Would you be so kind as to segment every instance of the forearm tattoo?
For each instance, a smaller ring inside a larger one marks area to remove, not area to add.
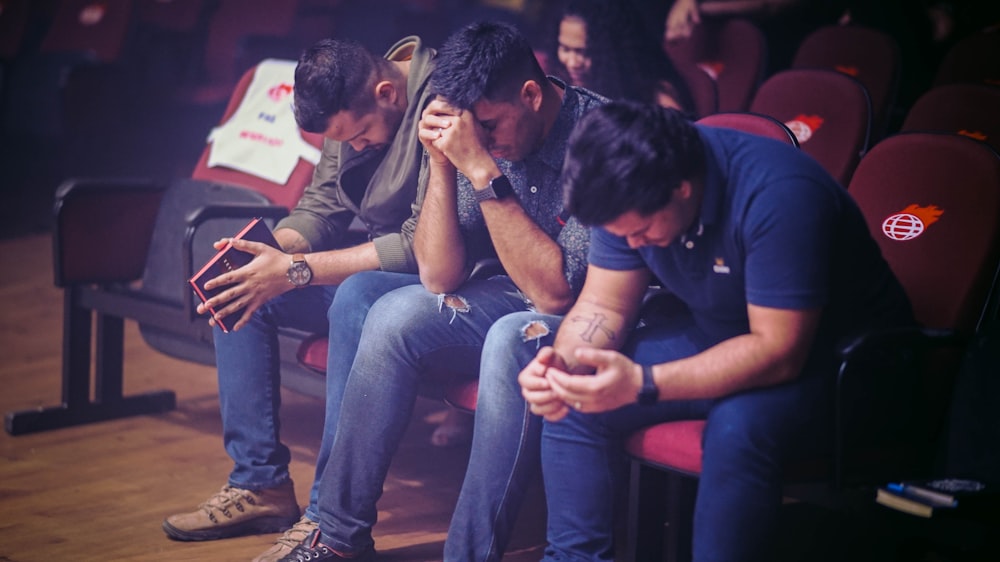
[[[571,318],[571,322],[576,323],[584,323],[583,329],[579,334],[580,338],[589,343],[593,343],[594,337],[598,332],[602,332],[609,340],[613,341],[617,338],[614,331],[604,326],[608,318],[603,313],[594,313],[592,317],[578,316]]]

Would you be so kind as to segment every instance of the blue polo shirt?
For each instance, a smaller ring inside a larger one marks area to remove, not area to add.
[[[912,316],[905,294],[886,264],[855,201],[818,163],[800,150],[780,142],[740,132],[699,126],[698,130],[706,149],[706,176],[699,220],[679,239],[664,248],[652,246],[631,250],[626,240],[600,228],[593,228],[588,262],[603,268],[615,270],[649,269],[665,287],[688,306],[706,347],[749,331],[747,303],[765,307],[796,310],[824,307],[816,349],[822,347],[827,358],[835,340],[868,326],[910,324]]]

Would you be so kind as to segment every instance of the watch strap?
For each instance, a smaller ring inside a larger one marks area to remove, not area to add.
[[[638,404],[646,406],[656,404],[659,400],[659,388],[656,386],[652,370],[652,365],[641,365],[642,375],[642,386],[637,397]]]

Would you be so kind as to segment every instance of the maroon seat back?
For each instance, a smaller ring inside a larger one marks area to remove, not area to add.
[[[686,84],[691,95],[694,106],[688,111],[698,117],[703,117],[718,112],[718,89],[714,80],[706,73],[694,64],[685,62],[675,62],[676,70]]]
[[[846,186],[858,162],[868,146],[871,122],[871,109],[867,91],[859,81],[843,73],[821,69],[791,69],[774,74],[760,86],[751,104],[750,111],[770,116],[784,123],[795,135],[802,150],[814,158],[836,179]]]
[[[898,92],[901,60],[900,49],[891,35],[877,29],[855,25],[833,25],[820,28],[808,35],[798,47],[791,63],[791,68],[821,68],[839,71],[855,78],[865,86],[870,97],[872,108],[872,133],[874,138],[880,138],[885,134],[890,113],[895,103]]]
[[[122,56],[132,21],[133,0],[104,0],[99,2],[92,0],[61,0],[56,11],[50,27],[40,47],[42,53],[84,53],[103,63],[115,62]]]
[[[912,106],[907,113],[901,127],[901,131],[915,131],[946,132],[964,135],[988,143],[996,149],[1000,151],[1000,86],[972,83],[953,83],[934,87],[923,94]]]
[[[208,167],[208,161],[211,147],[209,143],[203,151],[191,175],[195,179],[240,186],[262,193],[272,202],[290,209],[295,206],[312,177],[314,165],[300,158],[288,181],[283,185],[238,170],[222,167]],[[219,122],[224,123],[230,119],[240,105],[253,79],[256,67],[245,72],[233,91],[223,115]],[[321,148],[323,143],[322,135],[300,131],[301,137],[317,148]]]
[[[710,115],[699,119],[696,123],[714,127],[734,129],[781,141],[798,147],[798,142],[791,130],[777,119],[764,115],[746,112],[726,112]]]
[[[247,61],[243,55],[249,40],[263,37],[284,38],[293,32],[299,0],[218,0],[218,6],[210,15],[201,66],[204,80],[178,93],[182,101],[198,105],[209,105],[223,102],[239,80],[241,75],[252,61]]]
[[[751,21],[738,18],[726,18],[719,20],[706,20],[694,28],[692,35],[688,38],[667,43],[664,49],[676,64],[694,65],[707,74],[715,82],[718,93],[717,110],[721,112],[735,112],[746,111],[755,92],[764,76],[767,58],[767,45],[762,31]]]
[[[161,29],[179,32],[185,32],[194,30],[200,22],[203,13],[206,0],[136,0],[137,17],[140,22],[152,24]]]
[[[987,144],[958,135],[926,133],[902,133],[885,139],[872,149],[859,166],[849,189],[865,214],[870,228],[886,259],[909,296],[918,321],[927,327],[959,329],[970,333],[975,329],[1000,256],[1000,156]]]
[[[1000,87],[1000,28],[1000,24],[962,38],[950,48],[938,66],[933,82],[934,86],[961,82],[984,83]]]

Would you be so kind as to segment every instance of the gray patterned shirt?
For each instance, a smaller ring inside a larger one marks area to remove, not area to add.
[[[607,99],[586,89],[565,85],[556,79],[552,79],[557,85],[566,89],[560,112],[542,147],[520,162],[513,162],[501,159],[497,160],[498,167],[508,178],[526,214],[552,239],[561,247],[564,260],[564,275],[574,294],[578,294],[585,278],[590,237],[589,230],[564,210],[564,199],[559,179],[567,147],[568,138],[575,125],[588,110],[607,103]],[[481,211],[474,198],[472,183],[459,172],[458,177],[458,211],[460,226],[470,263],[486,258],[497,257]]]

